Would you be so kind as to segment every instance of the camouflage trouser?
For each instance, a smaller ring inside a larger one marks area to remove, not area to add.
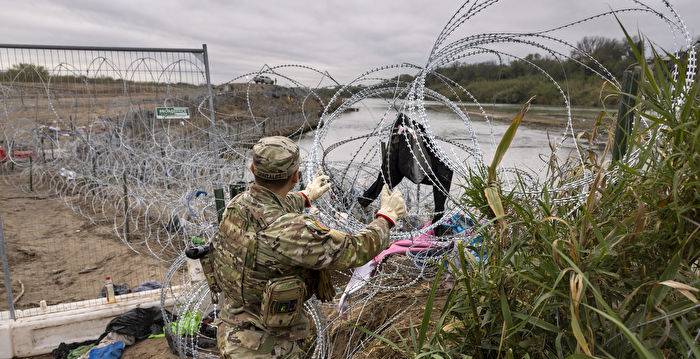
[[[302,351],[294,341],[280,339],[266,333],[254,327],[244,328],[233,326],[222,321],[218,326],[217,337],[217,344],[222,358],[227,359],[235,359],[239,358],[252,359],[267,359],[271,358],[288,359],[294,359],[301,358]]]

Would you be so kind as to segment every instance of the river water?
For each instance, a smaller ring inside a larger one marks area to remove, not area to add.
[[[546,117],[555,119],[551,125],[530,126],[526,123],[522,123],[502,163],[502,167],[511,167],[531,172],[541,178],[545,167],[545,161],[551,153],[549,142],[557,143],[558,147],[557,156],[562,157],[575,155],[575,147],[571,138],[571,131],[565,141],[561,144],[566,124],[566,111],[565,107],[541,106],[532,106],[526,116]],[[345,112],[330,123],[328,132],[321,139],[321,143],[325,149],[340,141],[371,133],[381,124],[385,126],[393,123],[397,113],[386,100],[370,98],[352,106],[360,110],[353,112]],[[437,136],[455,140],[460,143],[473,147],[471,132],[463,120],[453,112],[436,102],[427,102],[425,108],[431,131]],[[510,124],[506,121],[495,121],[487,122],[481,115],[470,115],[471,126],[482,155],[483,163],[490,164],[497,145]],[[349,161],[354,158],[356,163],[361,163],[372,166],[379,165],[371,161],[378,161],[377,147],[361,149],[361,141],[353,141],[334,150],[326,156],[326,161]],[[474,160],[469,154],[444,143],[440,145],[456,162],[472,164]],[[496,112],[512,119],[521,108],[517,105],[496,105],[485,108],[489,112]],[[573,120],[594,118],[599,110],[593,109],[573,109],[572,114]],[[304,152],[310,151],[315,133],[306,133],[300,141],[300,146]],[[378,136],[368,141],[378,142]],[[577,133],[584,129],[575,129]]]
[[[380,164],[380,141],[386,141],[386,134],[383,138],[377,135],[377,128],[389,126],[396,120],[397,112],[387,100],[372,98],[353,105],[358,111],[344,113],[326,124],[328,131],[322,132],[318,137],[324,152],[324,168],[331,176],[340,199],[338,205],[341,212],[351,213],[357,202],[353,202],[377,179]],[[481,163],[488,165],[492,162],[496,147],[509,125],[509,121],[487,121],[477,113],[470,116],[467,124],[456,114],[439,103],[427,103],[425,107],[430,130],[438,139],[438,144],[457,170],[453,175],[447,203],[448,210],[459,206],[464,186],[468,186],[467,169],[475,166],[481,153]],[[528,190],[539,189],[537,183],[548,177],[546,162],[551,155],[550,142],[557,144],[557,157],[562,158],[577,155],[571,134],[565,137],[566,121],[566,109],[534,106],[526,116],[537,116],[550,117],[549,125],[535,125],[521,124],[500,167],[507,170],[498,176],[506,188],[514,186],[517,180],[512,169],[517,169],[527,184],[532,185]],[[404,179],[398,187],[406,199],[410,216],[416,219],[415,229],[419,229],[432,215],[434,208],[432,186],[416,185]],[[486,109],[506,118],[513,118],[519,110],[519,106],[503,105]],[[308,158],[316,133],[312,132],[303,135],[299,142],[303,155]],[[573,112],[574,123],[583,123],[577,119],[595,117],[598,111],[583,109]],[[352,140],[363,135],[367,137]],[[476,146],[480,151],[473,151]]]

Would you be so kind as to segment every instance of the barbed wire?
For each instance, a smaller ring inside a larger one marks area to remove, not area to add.
[[[452,16],[434,43],[424,66],[400,62],[370,69],[343,85],[326,72],[304,65],[262,66],[260,70],[240,75],[214,88],[212,119],[201,66],[197,60],[160,58],[150,55],[118,60],[97,56],[84,60],[86,67],[64,61],[51,64],[48,76],[31,66],[0,83],[2,138],[9,162],[3,168],[15,168],[2,179],[20,191],[41,191],[61,198],[70,209],[93,223],[111,223],[116,236],[135,252],[171,263],[164,285],[162,301],[174,296],[173,314],[183,319],[188,313],[217,314],[205,281],[192,279],[183,252],[195,236],[209,242],[217,233],[217,207],[213,199],[218,190],[231,191],[229,198],[253,179],[249,172],[250,148],[262,135],[286,135],[298,142],[305,154],[301,182],[306,184],[319,169],[330,175],[334,189],[315,203],[314,215],[327,226],[353,233],[366,226],[379,205],[360,206],[356,198],[379,176],[386,184],[392,181],[382,169],[382,143],[394,139],[425,144],[407,148],[428,183],[421,185],[405,180],[395,185],[406,195],[410,214],[391,235],[392,240],[432,241],[420,257],[407,248],[406,257],[391,256],[381,262],[381,270],[372,277],[355,278],[364,284],[347,298],[348,321],[379,334],[406,313],[405,309],[376,324],[371,319],[375,311],[367,309],[379,294],[401,293],[436,275],[436,264],[456,255],[454,242],[488,238],[477,221],[471,234],[452,229],[439,237],[433,233],[442,222],[430,222],[437,214],[444,220],[467,217],[477,211],[459,194],[471,174],[487,165],[485,157],[494,150],[499,139],[489,110],[493,106],[476,98],[473,93],[438,70],[482,55],[523,63],[535,69],[560,94],[564,119],[539,168],[505,167],[498,169],[502,188],[525,197],[538,198],[545,183],[555,202],[573,211],[587,196],[593,177],[574,126],[569,89],[537,64],[513,52],[516,47],[545,53],[560,62],[570,61],[619,89],[619,80],[597,59],[563,38],[563,30],[610,21],[624,14],[650,15],[667,24],[672,35],[682,37],[691,62],[685,80],[689,86],[695,79],[695,55],[686,26],[667,1],[655,6],[632,0],[632,7],[609,10],[567,24],[551,26],[537,32],[505,32],[469,34],[465,24],[477,16],[494,16],[488,9],[498,0],[468,1]],[[371,337],[354,333],[337,344],[333,332],[343,323],[337,309],[342,283],[335,301],[328,305],[312,299],[303,306],[315,323],[316,337],[312,358],[351,357],[366,346]],[[217,339],[199,332],[187,333],[176,330],[179,334],[173,341],[181,356],[208,357],[216,353],[203,343]],[[190,119],[158,120],[153,112],[153,104],[195,108]],[[423,131],[393,132],[394,121],[401,112]],[[454,173],[451,187],[440,182],[434,167],[421,164],[440,162]],[[446,210],[437,212],[431,190],[446,196]],[[438,134],[445,126],[434,118],[452,118],[447,136]],[[433,77],[446,89],[440,93],[425,85]],[[359,123],[351,110],[360,108],[366,121]],[[339,279],[352,280],[353,272],[337,272]],[[31,75],[40,78],[30,86],[24,79]],[[273,77],[280,80],[280,85],[265,83]],[[189,77],[180,82],[184,66]],[[487,134],[476,131],[483,123]],[[615,177],[615,169],[605,175]]]

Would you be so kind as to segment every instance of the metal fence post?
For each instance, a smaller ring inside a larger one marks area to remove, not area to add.
[[[232,199],[237,195],[242,192],[245,191],[246,187],[246,183],[242,181],[239,181],[234,184],[229,185],[230,195],[230,199]]]
[[[224,197],[224,189],[222,188],[216,188],[215,190],[214,188],[215,202],[215,206],[217,214],[217,223],[220,223],[222,219],[223,214],[226,205]]]
[[[212,128],[213,129],[215,125],[215,113],[213,103],[212,89],[210,75],[210,70],[208,58],[207,44],[202,44],[203,52],[203,60],[205,68],[205,73],[207,84],[207,89],[209,100],[208,99],[210,110],[210,120]]]
[[[210,131],[206,134],[209,139],[210,133],[214,135],[215,127],[215,113],[213,100],[211,80],[207,46],[206,44],[202,44],[203,54],[203,60],[205,68],[205,75],[207,83],[208,102],[210,109],[210,120],[211,124]],[[222,187],[221,174],[221,166],[219,160],[220,154],[220,150],[218,141],[214,142],[215,156],[215,162],[218,169],[217,174],[217,185]]]
[[[0,255],[2,258],[2,263],[4,275],[5,286],[5,290],[7,295],[8,305],[10,316],[12,320],[16,320],[15,313],[15,309],[14,307],[11,280],[9,269],[8,256],[7,258],[6,246],[4,237],[2,217],[0,214]]]

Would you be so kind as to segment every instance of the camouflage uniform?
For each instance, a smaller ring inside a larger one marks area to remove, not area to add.
[[[313,287],[314,278],[318,278],[319,271],[329,269],[345,269],[363,265],[389,245],[390,223],[382,218],[378,218],[365,228],[353,235],[323,227],[312,216],[302,213],[304,207],[310,205],[304,194],[297,192],[290,193],[284,198],[260,185],[254,183],[244,192],[238,195],[228,203],[213,246],[212,258],[215,277],[222,290],[222,306],[218,334],[218,346],[223,358],[289,358],[300,357],[301,351],[295,342],[310,335],[310,320],[304,315],[298,315],[288,327],[271,329],[264,326],[261,316],[261,305],[264,288],[270,279],[291,276],[295,276],[307,283],[307,288]],[[255,175],[262,173],[266,176],[286,178],[294,173],[298,167],[299,155],[297,145],[285,138],[273,138],[272,145],[266,144],[267,153],[256,144],[254,151]],[[314,290],[307,290],[304,299],[311,298]]]

